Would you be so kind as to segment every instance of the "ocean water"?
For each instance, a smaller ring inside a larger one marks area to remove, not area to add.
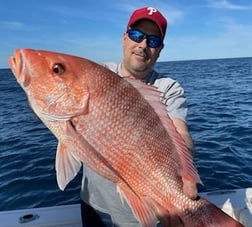
[[[252,58],[238,58],[234,59],[202,60],[167,62],[160,62],[155,66],[158,71],[166,73],[171,77],[178,80],[185,89],[189,107],[188,120],[188,125],[195,144],[195,162],[204,185],[199,187],[199,191],[210,191],[222,189],[232,189],[248,187],[252,187]],[[0,69],[0,194],[0,211],[76,203],[79,202],[79,193],[81,181],[81,173],[69,184],[64,192],[60,191],[57,185],[54,166],[57,141],[45,126],[38,120],[29,107],[24,93],[9,69]]]

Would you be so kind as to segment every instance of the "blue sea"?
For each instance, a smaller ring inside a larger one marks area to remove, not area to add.
[[[188,123],[195,145],[195,162],[204,185],[199,187],[199,191],[212,191],[222,189],[232,189],[248,187],[252,187],[252,58],[235,58],[233,59],[201,60],[166,62],[160,62],[156,64],[156,69],[179,81],[185,90],[189,106]],[[57,141],[45,126],[38,120],[29,107],[24,93],[9,69],[0,69],[0,189],[0,211],[57,205],[70,204],[79,202],[79,193],[81,181],[81,172],[68,186],[64,192],[60,191],[57,185],[54,166]]]

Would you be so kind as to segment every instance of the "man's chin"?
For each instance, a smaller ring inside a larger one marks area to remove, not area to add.
[[[132,67],[137,71],[138,71],[142,72],[146,70],[147,66],[147,60],[144,58],[140,57],[136,57],[132,63]]]

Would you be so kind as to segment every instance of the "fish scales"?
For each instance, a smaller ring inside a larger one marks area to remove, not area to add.
[[[161,166],[160,160],[168,160],[166,155],[169,155],[161,141],[158,145],[155,141],[158,139],[162,141],[161,137],[163,137],[163,143],[167,145],[168,139],[164,136],[166,133],[163,127],[160,127],[160,121],[154,111],[148,111],[150,107],[147,102],[143,106],[143,99],[141,96],[134,94],[137,92],[130,86],[118,77],[114,77],[116,86],[112,87],[113,94],[118,94],[118,99],[111,95],[111,91],[101,93],[101,102],[97,96],[96,91],[99,87],[104,86],[106,87],[111,86],[110,80],[106,80],[106,75],[100,75],[100,82],[96,79],[94,84],[98,87],[94,89],[94,94],[96,97],[95,103],[90,100],[96,107],[90,106],[92,110],[88,116],[83,116],[80,121],[88,130],[88,132],[81,132],[88,141],[92,141],[91,143],[96,150],[99,150],[110,163],[114,163],[119,167],[121,171],[126,170],[125,174],[128,174],[128,182],[133,180],[136,184],[136,178],[131,177],[135,175],[129,171],[137,168],[142,168],[144,171],[138,173],[143,175],[142,177],[138,177],[140,186],[143,178],[147,176],[154,189],[159,190],[156,185],[157,180],[153,181],[146,172],[150,174],[154,170],[160,170],[155,166],[158,162]],[[123,111],[118,110],[117,106],[128,106],[127,111],[123,110]],[[158,148],[158,149],[163,151],[156,153],[151,151],[157,150],[157,146],[161,145],[164,147]],[[140,128],[135,124],[141,124],[142,120],[144,122]],[[90,98],[92,98],[92,92],[90,89]],[[153,130],[153,128],[159,128],[159,130]],[[166,161],[163,166],[167,166]],[[139,166],[141,162],[144,166]],[[159,175],[157,179],[162,179]],[[99,122],[95,121],[99,118]],[[102,131],[105,127],[106,131]],[[129,141],[129,143],[125,143],[125,141]],[[134,151],[138,149],[138,153]],[[147,161],[149,165],[145,165]],[[155,132],[160,131],[160,133]],[[157,158],[159,159],[157,163]]]

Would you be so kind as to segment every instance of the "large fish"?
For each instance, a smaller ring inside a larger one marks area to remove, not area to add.
[[[57,138],[59,142],[56,157],[56,166],[58,185],[63,190],[68,183],[79,171],[82,162],[104,177],[115,183],[121,196],[127,201],[136,217],[143,226],[154,226],[157,219],[161,219],[165,226],[170,226],[173,216],[178,217],[183,226],[192,227],[206,226],[219,227],[243,226],[227,215],[217,207],[202,198],[192,200],[187,195],[193,194],[193,188],[200,180],[197,171],[194,166],[190,155],[181,137],[177,132],[167,114],[165,107],[160,101],[160,94],[155,88],[148,86],[137,80],[121,78],[106,68],[84,58],[58,53],[39,50],[22,49],[15,51],[14,56],[9,58],[9,64],[18,82],[26,93],[30,104],[35,113]]]

